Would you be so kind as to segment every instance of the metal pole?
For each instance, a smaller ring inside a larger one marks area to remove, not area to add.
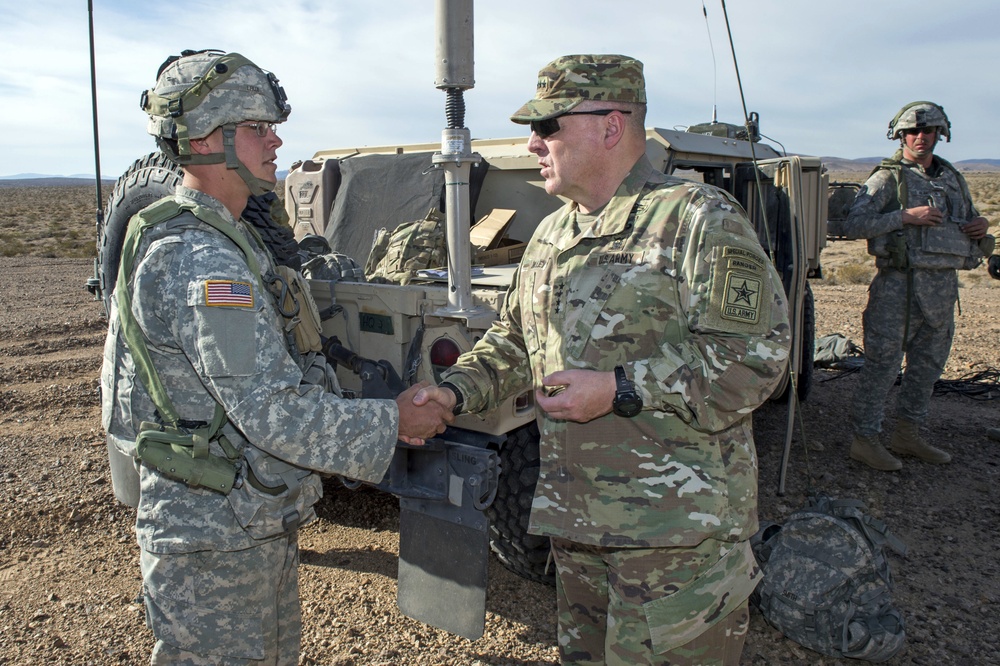
[[[436,167],[445,169],[447,242],[448,248],[448,306],[442,314],[468,314],[476,311],[471,293],[471,261],[469,193],[469,178],[471,165],[481,161],[480,156],[471,152],[471,134],[465,126],[463,93],[474,86],[473,0],[436,0],[436,32],[437,40],[435,85],[447,93],[446,109],[447,127],[442,131],[441,151],[433,155],[432,162]]]
[[[95,45],[93,11],[93,0],[88,0],[89,42],[92,97],[92,108],[95,166],[96,196],[96,223],[98,244],[100,244],[101,232],[103,225],[103,203],[99,146],[98,114],[97,95]],[[95,300],[103,300],[103,288],[99,266],[99,259],[95,259],[94,266],[94,274],[86,283],[87,290],[94,295]],[[107,315],[107,307],[105,303],[105,309]]]

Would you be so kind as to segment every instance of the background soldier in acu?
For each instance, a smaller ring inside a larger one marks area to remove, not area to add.
[[[988,221],[976,211],[963,176],[948,162],[932,153],[941,136],[950,141],[951,125],[942,107],[931,102],[921,101],[906,104],[889,124],[887,138],[900,141],[900,149],[877,167],[857,195],[847,219],[834,232],[850,238],[866,238],[878,270],[869,288],[869,300],[863,315],[865,361],[853,402],[853,436],[849,456],[877,470],[899,470],[903,463],[879,442],[887,394],[897,377],[905,354],[906,364],[897,400],[897,423],[888,447],[894,452],[937,464],[950,463],[951,455],[926,441],[918,431],[926,421],[934,384],[940,378],[950,352],[954,331],[954,311],[958,295],[957,269],[972,269],[993,252],[994,237],[987,235]]]
[[[137,458],[140,489],[136,522],[147,622],[157,639],[150,658],[153,664],[297,664],[301,629],[297,575],[299,526],[315,518],[313,506],[323,492],[316,470],[373,482],[381,481],[400,436],[416,443],[439,432],[451,415],[442,408],[415,410],[411,397],[417,386],[394,400],[343,400],[334,375],[320,352],[314,307],[293,272],[281,272],[252,226],[239,218],[250,195],[269,192],[275,185],[277,128],[291,110],[276,78],[237,53],[186,52],[163,63],[155,87],[141,98],[159,147],[183,168],[183,181],[174,194],[144,209],[130,221],[111,310],[102,376],[103,422],[111,445]]]
[[[620,55],[577,55],[558,58],[540,71],[536,96],[511,116],[514,122],[530,125],[529,151],[537,155],[547,192],[572,201],[542,221],[528,245],[498,321],[474,348],[445,373],[442,385],[419,392],[418,401],[433,399],[461,411],[480,412],[534,386],[540,430],[540,474],[532,507],[529,531],[551,537],[557,574],[558,646],[565,664],[738,664],[749,621],[747,599],[760,575],[747,541],[758,530],[756,457],[751,430],[751,411],[769,397],[784,373],[788,360],[789,328],[782,284],[737,202],[716,188],[667,176],[655,170],[645,156],[646,99],[642,63]]]

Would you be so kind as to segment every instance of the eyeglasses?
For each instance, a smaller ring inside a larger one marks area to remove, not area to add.
[[[935,126],[930,127],[916,128],[909,128],[902,130],[905,135],[910,135],[910,136],[922,134],[930,135],[935,134],[939,129]]]
[[[563,113],[558,116],[538,121],[532,121],[529,123],[531,131],[538,135],[542,139],[546,139],[556,133],[561,129],[557,119],[564,116],[577,115],[589,115],[606,116],[618,110],[621,114],[631,114],[630,110],[608,109],[600,109],[602,110],[582,111],[571,111]]]
[[[265,138],[270,130],[276,134],[277,123],[251,122],[249,123],[243,123],[235,125],[238,127],[246,127],[254,130],[258,138]]]

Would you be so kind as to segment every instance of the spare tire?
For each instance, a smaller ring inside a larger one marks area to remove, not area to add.
[[[502,470],[495,500],[485,511],[488,518],[491,550],[505,568],[527,579],[550,585],[555,585],[555,574],[549,566],[550,538],[528,533],[529,520],[532,501],[539,474],[539,433],[536,423],[530,423],[510,433],[500,452]]]
[[[101,296],[106,313],[110,312],[110,299],[117,277],[122,247],[129,221],[133,215],[162,198],[171,195],[182,180],[181,168],[160,152],[155,152],[135,161],[116,183],[105,210],[103,222],[98,229],[97,247],[98,251],[98,276]]]
[[[98,230],[98,279],[105,312],[109,312],[110,299],[117,278],[122,245],[132,216],[164,197],[172,195],[183,176],[181,168],[161,152],[153,152],[135,161],[116,183],[105,210],[103,221]],[[277,263],[300,269],[302,260],[296,240],[290,227],[275,220],[276,216],[286,217],[276,194],[272,192],[261,196],[251,196],[241,216],[258,231]]]

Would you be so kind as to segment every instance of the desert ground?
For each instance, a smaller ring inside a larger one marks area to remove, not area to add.
[[[146,664],[153,639],[143,620],[133,511],[118,503],[112,493],[96,392],[106,323],[101,307],[83,288],[93,271],[95,199],[92,187],[2,187],[0,211],[0,664]],[[889,665],[1000,664],[1000,566],[997,529],[1000,494],[1000,443],[986,438],[987,428],[1000,426],[996,372],[1000,365],[1000,285],[981,268],[964,274],[955,342],[940,394],[934,398],[928,436],[953,454],[953,464],[939,467],[908,459],[899,473],[879,473],[847,459],[849,404],[858,375],[817,369],[812,392],[796,416],[784,495],[778,493],[779,470],[789,419],[786,404],[768,403],[755,414],[756,441],[760,460],[760,517],[780,522],[814,491],[861,500],[909,546],[908,557],[890,557],[895,583],[894,599],[907,621],[907,644]],[[553,588],[519,578],[491,561],[485,636],[473,642],[402,617],[395,604],[399,511],[396,499],[367,489],[350,491],[331,479],[319,508],[320,520],[302,531],[300,576],[304,626],[301,665],[516,665],[556,664]],[[818,336],[839,332],[861,345],[861,316],[872,267],[861,243],[836,241],[823,250],[824,279],[813,280]],[[776,632],[755,611],[743,658],[743,664],[847,664],[802,648]],[[969,174],[975,199],[994,225],[1000,221],[1000,174]],[[841,180],[863,179],[864,174],[834,174]],[[894,424],[891,394],[886,428]]]

